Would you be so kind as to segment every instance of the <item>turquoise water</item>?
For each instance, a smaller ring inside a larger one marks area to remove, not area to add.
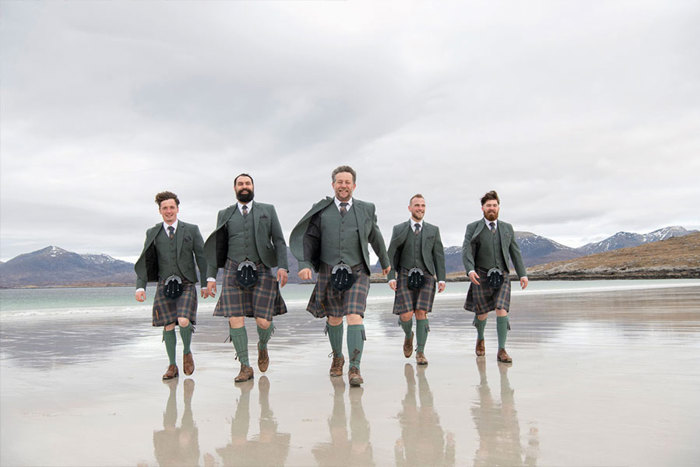
[[[101,288],[8,289],[0,289],[0,315],[3,320],[29,316],[58,316],[63,317],[78,316],[82,318],[91,315],[142,313],[146,309],[150,310],[154,288],[150,286],[147,291],[147,301],[142,304],[135,301],[133,287],[105,287]],[[700,285],[700,279],[670,279],[664,280],[554,281],[532,281],[526,291],[521,291],[518,284],[513,282],[513,295],[528,294],[559,294],[659,288]],[[312,284],[289,284],[281,290],[288,307],[305,307],[312,290]],[[370,286],[369,302],[392,302],[394,294],[386,284],[381,283]],[[442,294],[437,295],[437,301],[464,297],[468,289],[468,282],[447,283],[447,290]],[[213,309],[216,300],[208,299],[204,300],[200,299],[199,306],[202,311]]]

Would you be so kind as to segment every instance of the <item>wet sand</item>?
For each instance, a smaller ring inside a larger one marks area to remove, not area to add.
[[[386,300],[370,304],[365,319],[368,339],[362,361],[363,389],[349,388],[346,378],[329,378],[329,348],[321,320],[315,320],[299,306],[291,307],[289,314],[276,319],[277,329],[270,344],[271,367],[263,377],[256,369],[255,381],[236,385],[232,381],[239,368],[223,321],[210,316],[212,305],[202,305],[192,347],[197,368],[193,376],[166,383],[159,380],[168,363],[158,330],[145,318],[124,324],[108,318],[74,319],[56,322],[2,322],[0,365],[0,465],[401,465],[692,466],[700,462],[700,396],[700,286],[678,288],[541,295],[524,293],[513,297],[508,349],[515,362],[510,366],[496,363],[495,315],[486,324],[487,357],[475,358],[472,314],[461,311],[462,298],[440,298],[432,315],[426,354],[431,363],[424,369],[402,355],[403,334]],[[255,359],[256,328],[248,326],[252,363]]]

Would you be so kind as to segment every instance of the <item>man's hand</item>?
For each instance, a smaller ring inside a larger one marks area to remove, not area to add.
[[[298,272],[298,277],[302,280],[311,280],[312,278],[312,272],[310,268],[304,268]]]
[[[136,291],[135,294],[135,299],[140,302],[141,302],[145,301],[146,297],[146,295],[145,291]]]
[[[209,293],[207,287],[201,287],[200,294],[201,292],[201,297],[205,299],[209,297]]]
[[[214,297],[216,296],[217,289],[216,286],[216,282],[214,281],[208,281],[207,284],[207,291],[209,296]]]
[[[442,293],[445,289],[446,287],[446,283],[442,282],[439,282],[438,285],[438,293]]]
[[[478,273],[474,272],[476,271],[471,271],[469,274],[469,278],[472,283],[476,285],[480,285]]]
[[[391,268],[391,266],[388,266],[382,270],[383,275],[385,275],[385,276],[390,272]]]
[[[288,271],[282,268],[277,269],[277,281],[279,282],[280,286],[280,287],[284,287],[286,284],[288,280]]]
[[[397,282],[395,279],[391,279],[393,280],[388,281],[388,284],[390,288],[394,291],[396,291],[397,287]]]
[[[528,279],[527,277],[523,277],[521,278],[520,279],[520,283],[521,289],[525,290],[528,284]]]

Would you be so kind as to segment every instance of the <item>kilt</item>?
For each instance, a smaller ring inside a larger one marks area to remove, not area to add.
[[[236,274],[238,263],[228,258],[225,267],[221,294],[214,311],[214,316],[237,317],[241,316],[261,318],[271,322],[273,317],[287,312],[286,305],[280,293],[278,283],[268,267],[261,263],[256,264],[258,275],[258,281],[252,289],[243,289],[238,286]]]
[[[157,286],[152,311],[152,326],[165,326],[176,322],[179,317],[186,318],[194,325],[196,322],[196,317],[198,301],[197,296],[197,291],[194,283],[183,280],[183,292],[181,296],[176,299],[167,298],[164,294],[164,280],[160,279]]]
[[[508,273],[505,273],[504,281],[499,289],[493,289],[487,285],[487,270],[478,267],[476,271],[478,274],[481,285],[472,284],[471,282],[464,308],[465,310],[474,312],[479,315],[498,309],[502,309],[509,310],[511,291],[511,286]]]
[[[399,315],[408,312],[413,312],[417,310],[424,310],[431,313],[436,291],[436,281],[434,277],[428,274],[424,275],[425,281],[423,287],[418,290],[410,290],[407,285],[408,277],[408,270],[404,268],[400,268],[397,277],[397,289],[395,293],[395,297],[393,309],[393,313]]]
[[[356,314],[363,317],[370,283],[370,279],[362,263],[352,267],[353,275],[357,276],[351,288],[342,292],[335,290],[330,283],[332,266],[321,263],[317,281],[306,309],[315,317],[322,318],[330,316],[341,317],[351,314]]]

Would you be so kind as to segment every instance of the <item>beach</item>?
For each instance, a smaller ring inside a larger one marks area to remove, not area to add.
[[[270,368],[263,376],[255,366],[257,333],[253,321],[246,322],[255,380],[237,385],[232,381],[239,369],[224,320],[212,316],[214,301],[201,299],[192,347],[197,371],[189,378],[182,373],[180,336],[178,332],[179,379],[167,383],[160,380],[168,364],[159,329],[150,325],[150,304],[136,304],[132,289],[3,291],[0,327],[0,464],[35,466],[208,465],[390,465],[695,466],[700,460],[700,445],[696,441],[700,423],[700,280],[532,283],[524,293],[514,284],[507,349],[514,361],[509,365],[497,363],[495,315],[486,324],[486,357],[475,357],[473,315],[462,310],[467,284],[449,283],[447,293],[437,296],[425,353],[430,365],[419,367],[402,353],[403,333],[391,311],[392,297],[385,284],[373,284],[365,317],[367,339],[362,360],[363,388],[349,388],[346,362],[343,379],[328,377],[330,347],[322,323],[304,310],[311,286],[293,285],[285,295],[290,312],[274,319],[276,330],[269,344]],[[37,293],[44,295],[40,305],[30,304]]]

